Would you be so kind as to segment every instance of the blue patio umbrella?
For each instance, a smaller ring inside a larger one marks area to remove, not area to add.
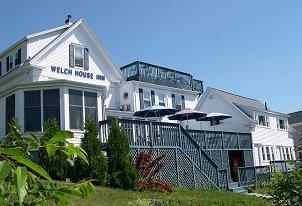
[[[174,114],[179,110],[172,108],[170,108],[158,105],[154,105],[143,109],[136,112],[135,112],[133,116],[141,117],[145,118],[152,117],[161,117]]]

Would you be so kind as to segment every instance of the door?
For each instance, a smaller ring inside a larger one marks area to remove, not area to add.
[[[232,182],[237,182],[238,180],[238,167],[244,167],[244,152],[242,151],[234,150],[230,150],[228,151],[229,159],[230,170],[231,178]]]

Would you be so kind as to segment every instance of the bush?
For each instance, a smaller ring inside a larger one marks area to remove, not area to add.
[[[134,164],[130,156],[130,149],[127,136],[119,125],[119,123],[115,118],[111,125],[109,133],[108,142],[108,168],[110,176],[109,181],[109,185],[112,187],[125,189],[134,189],[136,185],[137,179],[137,172]]]
[[[60,180],[65,180],[63,179],[69,178],[70,164],[66,161],[68,157],[67,156],[66,154],[59,150],[57,150],[53,156],[49,157],[45,148],[41,148],[39,152],[40,154],[40,163],[42,167],[46,170],[53,179]],[[53,137],[54,134],[60,131],[60,129],[59,122],[55,119],[49,119],[44,125],[44,131],[41,140],[42,144],[46,142]]]
[[[277,205],[282,205],[301,206],[302,204],[302,171],[300,166],[287,174],[284,174],[280,172],[274,173],[273,176],[269,182],[269,194],[273,196],[273,200],[276,206]]]
[[[156,157],[153,157],[153,150],[151,149],[147,152],[143,151],[139,152],[136,162],[136,166],[138,171],[139,171],[140,178],[137,186],[139,190],[150,190],[160,192],[172,192],[172,185],[166,182],[162,181],[157,178],[156,177],[164,165],[164,162],[165,154],[162,154]]]
[[[76,160],[75,165],[76,176],[77,180],[88,178],[93,178],[91,179],[97,180],[93,183],[100,185],[105,185],[107,181],[107,175],[108,169],[107,160],[104,155],[102,151],[102,145],[98,137],[98,131],[96,125],[92,120],[88,119],[85,123],[85,132],[83,140],[82,138],[81,146],[85,151],[87,154],[89,163],[88,167],[82,160],[78,159]]]

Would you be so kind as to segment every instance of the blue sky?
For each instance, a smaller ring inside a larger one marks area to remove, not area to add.
[[[279,0],[255,0],[251,1],[233,0],[195,0],[182,1],[170,0],[142,0],[80,1],[76,0],[70,1],[30,1],[11,0],[2,2],[0,16],[2,27],[0,31],[0,50],[2,51],[16,41],[26,35],[61,25],[63,24],[67,14],[71,13],[74,19],[85,18],[119,66],[138,60],[169,67],[191,73],[197,78],[203,80],[205,85],[268,102],[268,106],[273,110],[287,113],[302,109],[302,94],[301,90],[302,64],[302,1],[296,0],[289,1]]]

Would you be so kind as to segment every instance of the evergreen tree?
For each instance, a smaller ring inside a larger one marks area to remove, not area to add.
[[[50,158],[49,157],[46,150],[44,148],[40,149],[40,163],[50,175],[53,179],[62,180],[68,178],[70,167],[69,163],[65,160],[67,160],[67,155],[61,151],[56,151],[55,155]],[[54,118],[49,120],[44,124],[44,131],[41,140],[42,143],[44,143],[53,137],[53,135],[59,131],[60,131],[60,129],[59,122]]]
[[[127,137],[125,133],[119,125],[119,122],[115,119],[112,123],[110,128],[108,140],[108,168],[110,176],[109,181],[110,186],[113,187],[125,189],[134,189],[137,181],[137,172],[134,164],[130,156],[130,148]]]
[[[108,169],[107,160],[104,155],[102,151],[102,145],[98,137],[98,132],[96,124],[91,120],[87,119],[85,123],[85,133],[81,143],[81,147],[84,149],[87,154],[88,159],[89,163],[89,166],[79,159],[77,159],[75,164],[76,170],[76,176],[77,180],[79,180],[87,178],[91,178],[97,180],[95,183],[99,185],[105,185],[107,181],[107,175]]]

